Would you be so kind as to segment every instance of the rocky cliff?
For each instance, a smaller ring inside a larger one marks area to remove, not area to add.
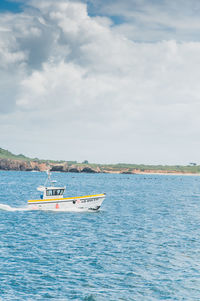
[[[92,168],[89,166],[78,166],[74,165],[68,166],[67,162],[58,164],[50,163],[42,163],[35,161],[13,160],[15,159],[1,159],[0,157],[0,170],[5,170],[26,171],[44,171],[50,169],[51,171],[64,172],[73,172],[77,173],[81,172],[90,173],[94,173],[101,172],[99,168]]]
[[[157,169],[140,169],[120,167],[112,166],[100,165],[80,164],[68,164],[67,162],[59,163],[54,163],[46,161],[44,162],[31,160],[9,159],[4,158],[0,158],[0,170],[4,170],[27,171],[44,171],[49,169],[56,172],[63,172],[86,173],[106,173],[129,174],[152,174],[150,173],[159,174],[193,174],[198,172],[196,171],[192,171],[188,170],[184,171],[178,171],[174,169],[169,170]]]
[[[48,169],[48,167],[46,163],[42,163],[31,161],[16,160],[10,159],[0,159],[0,170],[8,170],[25,171],[33,171],[31,170],[39,171],[43,171]]]

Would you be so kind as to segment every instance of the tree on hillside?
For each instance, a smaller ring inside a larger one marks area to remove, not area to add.
[[[84,164],[89,164],[88,160],[85,160],[81,163]]]

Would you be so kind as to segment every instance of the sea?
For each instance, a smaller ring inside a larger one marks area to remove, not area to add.
[[[193,301],[200,300],[200,176],[162,175],[60,173],[53,173],[53,177],[59,184],[67,186],[65,197],[86,195],[91,194],[106,193],[106,197],[99,212],[82,212],[30,211],[27,207],[27,200],[39,197],[36,187],[44,183],[47,175],[43,172],[0,171],[0,300],[30,300],[45,300],[121,301],[189,300]]]

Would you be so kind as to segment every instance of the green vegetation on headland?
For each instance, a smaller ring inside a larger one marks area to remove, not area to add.
[[[22,154],[16,155],[7,150],[3,149],[4,148],[0,148],[0,159],[10,159],[17,160],[32,161],[42,163],[48,163],[46,162],[55,163],[63,163],[66,161],[60,160],[61,161],[50,160],[46,160],[35,158],[30,158],[26,156],[25,156]],[[77,161],[71,161],[73,163]]]
[[[17,155],[14,154],[7,150],[0,148],[0,158],[3,159],[7,159],[22,160],[31,160],[31,159],[21,154]]]
[[[177,173],[190,174],[200,174],[200,165],[190,164],[186,166],[178,165],[171,166],[167,165],[155,165],[133,164],[122,163],[114,164],[95,164],[89,163],[86,159],[83,163],[79,163],[76,161],[67,161],[43,160],[36,158],[30,158],[23,155],[22,154],[16,155],[7,150],[0,148],[0,170],[36,170],[40,171],[45,170],[49,168],[53,171],[72,172],[91,172],[116,173],[132,174],[137,173],[168,173],[173,174]]]
[[[115,170],[128,169],[126,170],[131,171],[134,169],[138,169],[142,172],[149,170],[162,171],[169,171],[185,172],[200,173],[200,165],[193,166],[187,165],[188,166],[178,165],[151,165],[139,164],[135,164],[117,163],[119,164],[114,164],[102,165],[105,167],[109,169]]]

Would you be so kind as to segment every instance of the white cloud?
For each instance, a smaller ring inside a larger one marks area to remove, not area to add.
[[[123,162],[174,163],[179,162],[186,163],[192,159],[198,160],[199,145],[195,145],[196,151],[192,151],[193,159],[187,151],[180,155],[180,151],[199,134],[200,87],[198,81],[200,74],[199,66],[200,60],[200,42],[159,41],[155,43],[139,43],[131,41],[106,17],[90,17],[87,12],[87,6],[82,3],[66,1],[32,1],[32,8],[19,14],[1,14],[0,27],[4,29],[0,33],[0,66],[1,86],[0,108],[1,140],[7,148],[39,157],[44,157],[81,160],[86,159],[99,162]]]
[[[175,0],[177,1],[169,0],[160,1],[158,0],[154,1],[144,0],[126,0],[122,1],[118,0],[110,0],[104,1],[100,0],[96,0],[94,4],[92,0],[87,1],[93,6],[93,13],[97,12],[112,17],[118,26],[114,29],[131,39],[137,41],[156,41],[170,39],[176,39],[180,41],[199,41],[199,31],[200,27],[199,18],[200,4],[198,0],[184,1],[186,0]]]

